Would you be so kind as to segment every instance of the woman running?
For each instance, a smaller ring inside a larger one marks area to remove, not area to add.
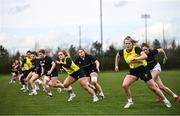
[[[164,56],[163,60],[163,64],[165,64],[167,59],[167,56],[165,52],[162,48],[151,50],[153,49],[149,49],[149,45],[145,43],[144,42],[141,46],[142,50],[147,54],[148,58],[146,60],[148,64],[149,65],[147,65],[151,73],[153,80],[157,83],[158,87],[166,93],[172,96],[175,100],[175,101],[179,102],[180,101],[180,97],[176,94],[170,89],[166,86],[164,85],[160,78],[161,68],[161,64],[160,66],[159,62],[156,61],[155,56],[159,54],[162,54]],[[158,96],[156,100],[158,102],[160,102],[161,100]]]
[[[138,41],[133,40],[130,36],[127,36],[124,40],[124,49],[120,50],[117,54],[115,60],[115,71],[118,71],[119,68],[118,67],[120,59],[120,57],[124,57],[125,60],[128,65],[129,65],[130,69],[127,75],[125,77],[122,86],[126,95],[127,95],[128,101],[124,108],[128,108],[132,105],[133,105],[132,97],[130,89],[130,86],[139,78],[145,82],[149,89],[153,91],[156,95],[163,99],[164,104],[169,108],[171,107],[171,104],[167,99],[162,92],[156,85],[156,84],[152,78],[151,74],[147,67],[147,63],[145,59],[147,58],[147,55],[138,47],[134,44]]]

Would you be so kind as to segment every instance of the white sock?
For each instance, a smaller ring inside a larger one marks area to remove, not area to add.
[[[105,96],[104,95],[103,91],[100,91],[99,95]]]
[[[52,95],[52,93],[50,92],[48,92],[48,95]]]
[[[132,102],[132,98],[128,98],[128,102]]]
[[[173,94],[173,96],[174,98],[179,97],[175,94]]]
[[[39,87],[39,85],[35,84],[35,89],[37,90],[41,89]]]
[[[69,94],[71,95],[75,95],[75,93],[73,91]]]
[[[29,90],[29,88],[27,84],[26,86],[26,90]]]
[[[163,101],[164,103],[168,103],[169,102],[166,97]]]
[[[23,89],[27,88],[25,86],[25,85],[22,85]]]
[[[37,93],[36,89],[31,90],[34,92],[32,93]]]
[[[94,95],[91,97],[95,98],[98,96]]]

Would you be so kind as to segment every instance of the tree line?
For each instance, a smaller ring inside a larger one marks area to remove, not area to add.
[[[175,40],[174,40],[169,44],[168,45],[166,41],[162,41],[164,42],[160,43],[161,42],[157,39],[156,39],[152,42],[153,43],[148,45],[150,45],[152,49],[163,48],[164,48],[168,57],[168,60],[166,64],[164,65],[162,65],[162,57],[159,55],[157,55],[157,60],[160,62],[163,69],[179,69],[180,67],[180,59],[179,61],[180,55],[180,45],[177,45]],[[87,50],[89,54],[93,55],[95,57],[100,61],[101,65],[101,71],[107,71],[114,70],[114,61],[116,54],[122,47],[118,49],[112,44],[108,47],[106,51],[102,51],[102,46],[100,42],[96,41],[94,42],[93,42],[90,48],[90,49]],[[6,48],[1,45],[0,46],[0,74],[10,73],[11,71],[11,66],[14,61],[20,57],[20,52],[18,51],[14,54],[10,54]],[[72,59],[76,59],[74,58],[78,55],[77,54],[78,47],[73,46],[75,45],[70,45],[69,49],[68,50]],[[121,59],[120,71],[121,70],[128,69],[128,67],[125,62],[124,59]],[[57,59],[57,52],[61,50],[61,49],[59,46],[56,51],[53,53],[51,53],[51,56],[55,59]],[[52,52],[50,49],[47,49],[47,51]]]

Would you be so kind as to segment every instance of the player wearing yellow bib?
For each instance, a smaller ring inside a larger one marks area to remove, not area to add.
[[[67,72],[68,74],[68,75],[64,81],[63,85],[67,88],[68,87],[76,81],[78,81],[80,83],[81,87],[85,89],[93,98],[93,102],[97,102],[99,100],[95,93],[93,89],[88,86],[88,81],[83,71],[83,70],[80,69],[73,61],[70,57],[69,57],[67,52],[63,50],[64,51],[60,51],[58,54],[59,60],[58,64],[60,64],[61,68]]]
[[[22,92],[26,92],[30,89],[28,89],[28,85],[29,84],[25,83],[25,79],[30,75],[32,74],[30,74],[32,66],[32,65],[30,57],[31,53],[32,52],[28,51],[26,52],[26,56],[22,56],[22,58],[20,60],[20,65],[21,71],[20,80],[23,87],[20,89],[24,91]]]
[[[26,77],[25,83],[26,81],[26,91],[23,92],[29,91],[29,83],[27,83],[27,81],[26,80],[27,80],[32,76],[32,72],[33,68],[30,56],[31,55],[31,51],[27,51],[26,54],[26,63],[28,66],[28,72],[27,70],[28,74]]]
[[[119,70],[118,65],[119,65],[120,57],[124,57],[124,58],[126,62],[129,66],[130,69],[127,75],[125,77],[122,86],[124,90],[126,95],[127,95],[128,101],[124,108],[128,108],[132,105],[133,105],[132,97],[130,89],[130,85],[131,85],[139,78],[145,82],[149,89],[153,91],[156,95],[163,99],[164,104],[165,104],[167,108],[171,107],[171,104],[166,98],[162,92],[156,85],[156,84],[152,78],[151,74],[148,68],[147,67],[147,62],[146,60],[147,56],[140,48],[135,46],[136,41],[134,40],[129,36],[127,36],[124,40],[124,49],[120,50],[117,54],[115,60],[115,71],[117,71]]]

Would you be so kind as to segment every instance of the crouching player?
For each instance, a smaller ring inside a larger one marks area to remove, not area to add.
[[[12,68],[11,71],[12,77],[9,83],[15,83],[18,77],[19,73],[19,67],[20,69],[19,65],[19,61],[18,60],[14,60],[16,61],[12,64]]]
[[[32,64],[30,59],[28,55],[30,54],[30,51],[29,51],[25,54],[27,54],[27,58],[26,56],[21,56],[20,59],[20,70],[21,68],[20,76],[19,76],[22,86],[21,91],[22,89],[24,93],[25,92],[29,91],[29,89],[27,83],[25,81],[28,75],[31,75],[29,73],[31,72]]]
[[[98,72],[100,72],[99,68],[100,64],[98,60],[96,59],[91,55],[87,53],[84,49],[80,48],[78,51],[79,56],[76,58],[75,63],[77,65],[82,69],[83,69],[85,74],[88,78],[88,82],[89,80],[90,82],[89,86],[93,88],[94,89],[98,92],[100,97],[103,98],[104,98],[104,94],[102,88],[98,82],[97,83],[98,77]]]
[[[29,83],[30,83],[30,84],[32,88],[32,92],[28,94],[31,95],[37,95],[37,91],[38,87],[37,89],[38,86],[36,82],[41,77],[41,73],[42,71],[40,63],[40,59],[37,58],[37,53],[36,52],[32,52],[30,56],[32,64],[32,71],[30,76],[28,76],[30,77],[25,80]],[[40,83],[39,84],[43,83],[40,81],[39,81]]]
[[[58,53],[59,61],[58,63],[60,64],[61,68],[67,72],[68,74],[68,75],[64,81],[63,85],[65,86],[63,87],[68,87],[72,84],[77,81],[79,82],[82,88],[88,92],[93,99],[93,102],[97,102],[99,100],[95,93],[93,89],[88,86],[88,81],[83,71],[83,70],[80,69],[73,61],[70,57],[69,57],[67,52],[63,50],[64,51],[61,51]]]
[[[50,56],[46,55],[45,51],[46,50],[42,49],[38,51],[40,52],[38,53],[41,60],[42,72],[44,76],[44,80],[43,81],[45,82],[43,82],[45,86],[46,92],[47,90],[47,95],[51,97],[52,97],[52,93],[49,84],[50,86],[49,82],[51,81],[51,85],[54,87],[59,88],[64,88],[64,86],[58,79],[58,72],[56,67],[56,63],[54,62]],[[68,101],[73,97],[71,96],[75,96],[74,91],[73,93],[72,87],[69,87],[67,90],[70,96],[69,97]]]

